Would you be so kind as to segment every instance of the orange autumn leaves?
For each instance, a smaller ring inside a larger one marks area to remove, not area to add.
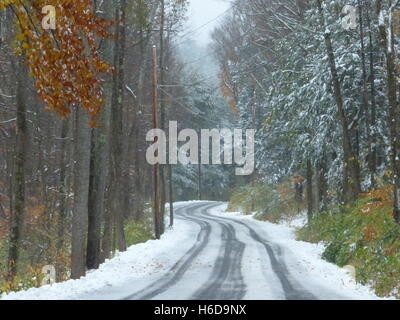
[[[393,200],[393,192],[394,190],[393,185],[388,184],[379,188],[371,190],[361,196],[369,200],[362,206],[360,214],[365,215],[371,217],[371,222],[366,225],[363,229],[363,237],[366,242],[372,242],[376,240],[382,236],[384,230],[381,230],[385,220],[392,221],[392,218],[390,213],[391,211]]]
[[[18,46],[16,50],[17,54],[23,54],[35,80],[35,86],[41,99],[45,102],[47,108],[55,111],[63,118],[69,115],[74,106],[82,107],[91,115],[91,126],[95,125],[103,103],[102,96],[102,85],[101,74],[111,70],[110,66],[102,59],[98,51],[99,39],[109,36],[107,30],[112,23],[101,18],[97,17],[93,7],[93,0],[19,0],[17,1],[8,1],[10,6],[16,17],[17,36]],[[43,17],[42,8],[47,5],[53,5],[56,9],[57,17],[55,30],[43,30],[41,24]]]
[[[362,198],[372,199],[363,205],[362,212],[363,214],[367,214],[372,211],[379,209],[390,208],[393,201],[393,185],[388,184],[379,188],[371,190],[366,193],[362,194]]]

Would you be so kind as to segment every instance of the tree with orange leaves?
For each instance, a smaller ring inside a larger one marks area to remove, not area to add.
[[[102,60],[98,52],[98,38],[109,36],[107,30],[110,25],[109,21],[97,17],[94,11],[92,1],[88,0],[2,0],[0,4],[0,10],[9,6],[16,18],[17,40],[19,45],[15,50],[17,54],[22,54],[35,80],[35,85],[40,98],[45,102],[48,109],[56,111],[62,118],[70,114],[72,106],[81,106],[90,114],[93,126],[102,106],[102,87],[99,75],[110,70],[109,65]],[[43,15],[42,8],[50,5],[56,9],[57,25],[55,29],[44,30],[42,26]]]
[[[81,222],[87,219],[87,196],[89,185],[89,178],[84,176],[89,174],[90,144],[90,131],[85,113],[90,116],[90,125],[94,126],[102,108],[102,86],[100,74],[111,71],[109,65],[101,59],[98,49],[98,39],[109,36],[107,29],[111,23],[96,16],[92,1],[88,0],[0,0],[0,10],[9,8],[15,17],[16,39],[15,53],[19,56],[17,75],[17,142],[15,150],[13,180],[14,197],[10,219],[10,234],[8,264],[8,278],[12,282],[17,272],[19,257],[19,250],[25,205],[25,169],[27,141],[26,98],[24,92],[24,82],[29,71],[34,80],[38,95],[45,103],[47,109],[55,111],[63,118],[69,115],[74,107],[78,107],[77,115],[76,148],[76,181],[82,181],[75,186],[74,211],[74,221],[81,227],[72,229],[76,231],[72,243],[72,266],[73,276],[78,277],[84,274],[84,253],[85,227]],[[42,22],[44,16],[42,8],[51,6],[56,9],[56,28],[44,28]]]

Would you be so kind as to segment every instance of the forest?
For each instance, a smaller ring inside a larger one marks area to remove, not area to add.
[[[307,211],[308,224],[298,232],[300,240],[329,243],[324,258],[341,266],[352,263],[360,267],[360,282],[374,281],[379,294],[388,296],[400,283],[400,40],[400,0],[231,0],[229,9],[220,16],[208,49],[197,48],[192,40],[197,30],[186,27],[188,0],[0,0],[0,293],[41,286],[43,265],[55,266],[57,282],[80,278],[120,252],[135,244],[159,238],[174,224],[174,202],[196,200],[230,201],[230,207],[245,213],[257,212],[259,220],[273,220]],[[195,130],[221,128],[255,129],[256,170],[246,177],[235,176],[234,166],[204,165],[151,165],[146,162],[146,133],[153,128],[168,129],[169,121],[177,121],[179,129],[190,128]],[[42,22],[46,15],[41,9],[47,5],[55,7],[55,28],[46,29]],[[216,77],[208,68],[210,55],[216,61]],[[378,268],[391,279],[376,276]],[[355,236],[346,243],[345,230]]]
[[[17,287],[20,282],[27,286],[40,284],[39,276],[32,284],[32,276],[41,274],[42,265],[56,265],[57,281],[81,277],[89,269],[96,268],[116,250],[123,251],[130,245],[153,234],[147,212],[152,179],[151,166],[146,163],[146,133],[152,126],[152,47],[156,44],[159,79],[159,116],[161,128],[169,118],[178,121],[180,127],[200,128],[217,127],[224,121],[229,122],[229,112],[224,111],[224,101],[216,88],[177,55],[177,42],[186,40],[174,36],[181,30],[187,4],[185,1],[89,1],[8,1],[2,0],[0,5],[1,73],[0,102],[1,106],[0,125],[1,138],[0,217],[1,234],[0,271],[5,290]],[[162,174],[161,202],[165,204],[169,181],[176,183],[174,199],[198,196],[197,167],[186,169],[178,167],[173,174],[166,171]],[[46,5],[54,5],[57,11],[55,31],[42,28],[42,8]],[[204,186],[222,184],[220,177],[222,173],[214,169],[215,173],[203,181]],[[160,224],[157,238],[163,231]]]
[[[220,65],[225,95],[238,116],[240,126],[257,129],[256,146],[257,172],[253,177],[254,181],[246,186],[240,186],[233,192],[232,207],[238,207],[247,212],[258,211],[261,219],[276,221],[283,215],[293,215],[299,210],[306,209],[309,225],[300,231],[300,239],[313,242],[323,241],[328,244],[323,258],[342,266],[351,263],[359,267],[359,280],[365,283],[372,282],[381,294],[389,294],[398,284],[400,201],[399,110],[399,70],[400,1],[264,1],[234,1],[234,12],[213,32],[214,48]]]

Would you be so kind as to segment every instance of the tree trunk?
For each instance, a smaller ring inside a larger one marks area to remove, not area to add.
[[[88,232],[87,255],[86,263],[88,269],[97,269],[100,263],[104,261],[109,252],[105,254],[101,254],[101,227],[104,219],[105,211],[105,207],[104,203],[105,199],[106,187],[109,175],[110,129],[110,125],[112,102],[112,80],[108,76],[104,88],[105,102],[101,115],[100,127],[93,129],[93,142],[91,162],[91,168],[90,187],[88,211]],[[113,44],[114,40],[107,38],[104,42],[104,60],[108,62],[112,62],[113,50]],[[105,5],[106,18],[111,18],[114,5],[114,1],[109,0]]]
[[[357,199],[361,191],[360,176],[360,169],[358,160],[352,146],[350,137],[348,121],[345,111],[339,78],[336,65],[335,57],[332,45],[331,36],[330,32],[328,32],[322,7],[322,0],[317,0],[318,9],[321,21],[324,31],[325,44],[328,56],[334,91],[334,96],[338,111],[338,116],[341,123],[342,131],[342,144],[344,161],[343,162],[343,195],[344,201],[348,203]]]
[[[89,119],[84,109],[77,106],[76,112],[77,114],[76,119],[75,148],[74,184],[74,199],[72,225],[72,243],[71,266],[71,279],[78,279],[86,274],[86,270],[85,256],[86,250],[86,236],[88,228],[88,205],[89,187],[91,138],[91,130],[89,126]]]
[[[369,43],[369,51],[370,61],[369,65],[370,71],[370,80],[371,84],[370,93],[370,98],[371,102],[369,111],[368,115],[369,119],[368,127],[370,128],[370,134],[368,162],[371,175],[371,188],[375,188],[376,186],[377,157],[377,140],[376,117],[376,100],[375,77],[374,54],[374,48],[372,32],[372,27],[371,23],[369,7],[367,7],[367,14],[366,12],[367,19]]]
[[[390,18],[394,10],[393,6],[389,11],[389,20],[379,24],[379,28],[382,42],[382,47],[384,48],[386,56],[387,82],[388,91],[387,93],[389,108],[389,117],[388,122],[390,134],[391,148],[391,159],[393,172],[394,192],[394,201],[393,216],[396,222],[400,224],[400,160],[399,121],[400,112],[399,111],[399,104],[397,100],[397,88],[396,65],[396,58],[395,43],[393,23],[392,19]],[[383,15],[380,0],[377,1],[378,15],[379,16]],[[388,32],[386,28],[386,23],[388,23]]]
[[[126,33],[125,27],[126,5],[126,0],[121,0],[116,10],[116,22],[121,21],[117,27],[117,41],[114,50],[114,65],[116,72],[113,81],[113,92],[111,116],[111,139],[112,143],[111,170],[111,188],[110,192],[111,196],[109,200],[111,203],[111,213],[114,218],[114,244],[113,248],[118,247],[119,252],[126,251],[126,243],[124,231],[124,215],[122,211],[123,205],[123,200],[122,193],[126,190],[123,190],[123,152],[127,152],[127,150],[124,151],[122,142],[123,138],[123,97],[124,75],[124,65]]]
[[[69,143],[68,139],[69,127],[70,120],[63,120],[61,131],[60,163],[60,186],[59,188],[60,202],[58,215],[59,214],[57,230],[57,259],[58,259],[56,268],[57,272],[57,280],[60,281],[62,280],[61,276],[64,269],[63,260],[61,256],[62,251],[64,247],[65,237],[65,231],[67,212],[68,187],[67,180],[67,175],[68,167],[69,160],[67,155],[68,153],[67,151]]]
[[[25,172],[24,174],[26,158],[27,136],[26,103],[25,91],[26,87],[24,79],[26,79],[26,73],[24,63],[23,61],[18,61],[16,102],[17,106],[16,123],[16,142],[12,183],[13,197],[10,224],[9,249],[8,260],[8,280],[13,281],[17,273],[19,258],[19,253],[25,206]]]
[[[146,88],[145,84],[147,71],[151,68],[151,61],[149,53],[152,44],[151,41],[151,29],[153,29],[154,22],[157,16],[157,13],[160,5],[160,1],[155,1],[151,3],[148,16],[149,28],[146,32],[146,36],[143,35],[144,31],[141,31],[140,52],[140,59],[141,63],[139,68],[138,77],[138,82],[137,86],[138,90],[137,97],[137,107],[135,111],[135,119],[139,119],[139,115],[145,111],[145,94]],[[142,169],[146,166],[145,165],[142,158],[138,152],[135,152],[135,156],[134,160],[135,164],[135,172],[134,181],[136,198],[135,205],[135,215],[136,219],[140,219],[143,215],[147,195],[146,190],[147,171]],[[134,150],[137,150],[139,146],[138,140],[140,136],[140,125],[134,125],[130,139],[134,139]]]
[[[326,160],[325,156],[323,156],[318,165],[318,170],[317,168],[318,174],[317,184],[318,194],[318,202],[319,204],[317,208],[318,211],[324,211],[327,209],[328,199],[327,200],[328,185],[326,176],[327,172]]]
[[[312,164],[310,160],[308,160],[307,163],[307,175],[306,179],[307,191],[307,210],[308,222],[310,222],[313,216],[314,212],[314,208],[313,189],[313,169]]]
[[[321,196],[320,192],[321,192],[319,183],[320,175],[320,174],[318,166],[317,164],[313,169],[312,171],[313,175],[312,181],[313,197],[313,204],[314,214],[320,212]]]

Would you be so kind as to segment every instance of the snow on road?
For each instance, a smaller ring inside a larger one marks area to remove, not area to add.
[[[130,247],[127,252],[121,253],[101,266],[99,270],[93,271],[83,278],[25,291],[3,295],[2,299],[202,299],[377,299],[373,292],[366,287],[353,283],[350,277],[340,268],[321,259],[321,254],[324,248],[320,245],[295,241],[293,227],[268,223],[254,220],[251,216],[225,212],[227,204],[208,202],[177,203],[177,218],[175,227],[164,235],[161,241],[151,241]]]
[[[86,277],[76,280],[71,280],[64,282],[23,291],[4,295],[0,298],[10,300],[17,299],[26,300],[46,300],[50,299],[57,300],[68,300],[79,299],[87,295],[95,297],[98,290],[106,288],[110,293],[106,298],[115,299],[122,297],[124,293],[113,292],[115,287],[118,287],[127,283],[134,283],[134,290],[140,289],[142,279],[155,278],[172,267],[173,264],[192,246],[195,241],[193,234],[198,233],[198,226],[181,220],[176,220],[173,230],[168,229],[162,237],[161,241],[152,240],[145,243],[132,246],[125,253],[117,253],[116,257],[107,261],[97,270],[89,272]],[[177,207],[181,206],[185,203],[178,203]]]
[[[320,299],[329,299],[342,297],[346,299],[369,300],[380,299],[375,294],[371,288],[356,283],[347,272],[343,269],[320,258],[326,248],[321,244],[316,244],[294,240],[296,227],[303,226],[306,222],[306,218],[299,218],[290,222],[283,222],[279,224],[255,220],[253,216],[249,215],[246,216],[237,212],[226,212],[227,205],[223,204],[211,210],[213,215],[245,222],[270,241],[278,245],[283,252],[287,266],[292,276],[297,280],[318,293]],[[339,297],[330,296],[332,292]]]

